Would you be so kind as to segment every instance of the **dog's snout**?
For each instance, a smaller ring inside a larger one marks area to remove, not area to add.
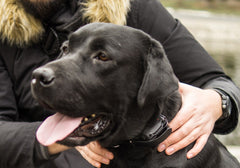
[[[45,87],[49,87],[48,86],[52,85],[53,81],[54,81],[55,77],[53,70],[49,68],[39,68],[33,71],[32,81],[32,85],[33,84],[39,83],[41,86]]]

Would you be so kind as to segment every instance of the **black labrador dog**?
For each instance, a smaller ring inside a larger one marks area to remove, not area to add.
[[[181,97],[178,91],[178,80],[174,74],[163,48],[161,44],[143,32],[129,27],[103,23],[94,23],[85,26],[70,35],[68,41],[63,44],[60,58],[37,69],[33,72],[32,87],[33,96],[45,107],[58,112],[46,120],[39,129],[37,133],[37,138],[42,144],[47,145],[57,142],[70,146],[85,145],[92,141],[98,141],[103,147],[107,148],[114,153],[115,157],[107,167],[114,168],[160,168],[164,167],[199,168],[235,168],[240,167],[239,163],[215,137],[211,135],[204,149],[195,158],[187,160],[186,155],[187,151],[192,148],[192,144],[172,155],[168,157],[164,152],[159,153],[156,148],[158,144],[164,140],[172,131],[168,126],[167,121],[171,121],[181,107]]]

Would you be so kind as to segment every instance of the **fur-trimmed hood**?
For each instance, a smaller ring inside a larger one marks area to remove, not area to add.
[[[0,39],[7,42],[12,45],[16,45],[21,47],[27,44],[33,43],[38,41],[44,31],[43,27],[40,21],[35,18],[31,15],[25,12],[24,7],[20,4],[18,0],[1,0],[0,5]]]
[[[44,31],[43,25],[42,25],[41,21],[29,13],[25,11],[24,6],[17,0],[1,0],[0,5],[0,40],[5,41],[11,45],[16,45],[22,47],[34,43],[38,42],[41,38]],[[130,7],[130,0],[88,0],[81,4],[84,6],[83,11],[83,18],[88,20],[90,22],[110,22],[116,24],[122,25],[126,24],[126,16]]]

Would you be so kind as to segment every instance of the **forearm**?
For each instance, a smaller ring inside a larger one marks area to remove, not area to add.
[[[12,167],[19,168],[34,167],[34,152],[35,134],[36,130],[40,123],[36,122],[34,123],[12,122],[4,121],[0,121],[0,130],[1,134],[0,143],[0,153],[2,154],[0,160],[0,167]]]

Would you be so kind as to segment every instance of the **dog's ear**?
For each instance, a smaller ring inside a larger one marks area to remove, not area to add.
[[[174,91],[178,89],[178,80],[174,73],[163,48],[161,44],[157,41],[151,38],[150,39],[150,46],[148,50],[148,53],[144,56],[145,68],[145,72],[142,83],[139,90],[137,99],[140,107],[143,107],[144,104],[149,103],[155,103],[156,100],[160,98],[164,98],[170,94]]]

